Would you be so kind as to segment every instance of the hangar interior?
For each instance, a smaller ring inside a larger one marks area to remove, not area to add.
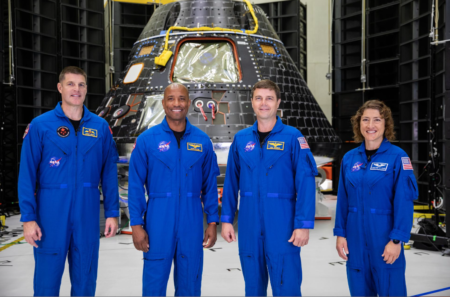
[[[344,154],[359,145],[354,142],[350,118],[365,101],[381,99],[392,109],[398,145],[409,155],[419,187],[419,198],[416,202],[411,240],[406,251],[408,293],[415,295],[449,296],[450,288],[450,230],[446,228],[450,221],[450,151],[450,80],[446,72],[450,70],[450,0],[295,0],[275,1],[255,0],[256,13],[267,16],[269,26],[263,28],[267,34],[248,53],[248,59],[237,57],[235,44],[247,47],[248,40],[244,36],[224,37],[220,40],[184,41],[178,45],[174,61],[172,81],[187,84],[196,93],[190,97],[196,105],[188,117],[210,135],[213,143],[227,143],[237,131],[252,124],[256,118],[245,99],[251,88],[240,81],[249,79],[252,85],[260,78],[272,79],[282,86],[283,100],[279,113],[284,123],[298,128],[318,154],[324,158],[321,182],[326,179],[327,190],[318,196],[330,219],[317,221],[308,246],[302,249],[303,284],[302,294],[308,296],[349,295],[344,263],[336,253],[333,232],[340,164]],[[1,94],[0,211],[0,296],[31,295],[34,263],[32,248],[24,241],[18,203],[17,184],[22,138],[28,124],[34,118],[54,108],[60,98],[56,86],[60,70],[69,64],[86,70],[89,88],[85,105],[92,111],[109,121],[123,161],[119,166],[122,215],[121,234],[113,238],[101,238],[97,295],[141,295],[142,254],[135,250],[128,230],[126,187],[126,160],[137,135],[162,119],[161,86],[167,85],[167,69],[154,70],[144,65],[133,78],[133,61],[152,62],[164,39],[158,30],[167,30],[180,16],[180,7],[173,1],[93,0],[4,0],[0,7],[0,46],[2,53],[0,61]],[[215,247],[205,251],[202,295],[244,295],[244,286],[236,242],[228,244],[219,236]],[[272,70],[277,64],[269,60],[278,55],[302,77],[282,76]],[[241,4],[231,12],[242,28],[249,29],[254,25]],[[257,59],[258,71],[254,77],[245,76],[252,54]],[[69,295],[70,280],[66,269],[60,295]],[[212,62],[220,72],[208,73],[201,66]],[[223,184],[226,166],[220,166],[219,186]],[[217,53],[224,63],[209,61],[208,56]],[[208,90],[208,83],[221,86],[227,91]],[[200,55],[205,59],[200,63],[184,66]],[[288,87],[295,81],[303,86],[297,90]],[[434,224],[434,230],[421,223],[425,219]],[[168,287],[168,295],[174,295],[172,278]],[[127,85],[127,80],[143,82],[139,85]],[[128,106],[126,118],[121,116],[124,107]],[[228,154],[218,148],[219,165],[221,154]],[[176,43],[188,35],[175,37]],[[282,42],[271,42],[270,35]],[[192,82],[206,83],[201,87]]]

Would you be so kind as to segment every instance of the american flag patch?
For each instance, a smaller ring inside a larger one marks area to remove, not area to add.
[[[298,139],[301,149],[310,149],[310,148],[305,138],[303,137],[299,137]]]
[[[24,133],[23,138],[24,139],[27,135],[29,131],[30,127],[31,129],[31,124],[28,124]]]
[[[413,170],[413,167],[411,163],[410,158],[406,157],[402,157],[402,162],[404,171],[405,170]]]

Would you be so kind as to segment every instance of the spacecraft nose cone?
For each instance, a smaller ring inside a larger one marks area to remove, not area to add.
[[[321,156],[330,162],[342,143],[317,103],[286,48],[279,38],[262,9],[254,5],[254,20],[246,3],[227,0],[215,1],[203,0],[188,1],[182,0],[161,6],[156,10],[133,47],[127,67],[118,81],[116,87],[109,92],[96,112],[108,121],[120,151],[131,150],[137,136],[161,122],[166,114],[162,105],[164,89],[173,82],[181,83],[187,88],[192,105],[185,109],[181,106],[172,106],[168,112],[175,116],[184,113],[192,125],[196,126],[207,133],[214,143],[231,143],[235,134],[239,131],[253,125],[256,119],[255,113],[265,114],[273,112],[279,116],[284,124],[295,127],[302,133],[315,157]],[[278,84],[281,91],[281,104],[275,109],[265,104],[254,110],[251,101],[253,85],[262,79],[269,79]],[[163,67],[154,63],[156,58],[170,51]],[[215,27],[212,29],[199,29],[202,27]],[[169,34],[166,43],[166,34],[169,30]],[[247,33],[257,29],[256,33]],[[174,25],[181,28],[174,30]],[[126,155],[126,151],[119,154]]]

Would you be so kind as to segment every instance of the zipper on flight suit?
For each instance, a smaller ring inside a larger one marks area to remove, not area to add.
[[[373,158],[377,153],[376,151],[370,158],[370,159],[366,157],[368,156],[364,154],[366,158],[367,162],[365,168],[364,166],[363,183],[364,185],[365,176],[367,172],[367,170],[370,170],[370,165],[372,162]],[[362,204],[362,213],[363,225],[364,231],[365,231],[366,227],[366,220],[364,215],[365,213],[364,193],[364,191],[363,190],[362,200],[361,198]],[[368,246],[367,241],[367,232],[365,232],[363,232],[364,240],[366,248]],[[363,189],[367,186],[365,185]],[[369,230],[368,230],[369,232],[371,231]]]
[[[74,129],[75,131],[76,146],[75,155],[75,179],[74,192],[73,190],[74,196],[71,203],[71,208],[74,209],[74,205],[77,195],[77,190],[78,174],[77,170],[78,156],[78,133],[77,133],[80,128],[83,125],[84,121],[81,121],[79,125],[78,129]],[[72,126],[73,126],[69,119],[67,117],[67,119]]]
[[[261,193],[260,186],[260,178],[258,178],[258,203],[260,206],[260,212],[259,217],[260,215],[261,232],[261,236],[264,236],[265,230],[265,228],[263,216],[263,205],[261,201],[261,196],[260,191]],[[260,160],[262,161],[263,157],[263,153],[264,145],[268,139],[272,134],[272,132],[269,133],[261,143],[259,136],[259,134],[258,132],[256,133],[257,137],[259,143],[260,141]],[[262,162],[258,162],[261,164]]]
[[[180,141],[178,145],[177,158],[178,158],[177,167],[177,174],[179,179],[178,192],[179,196],[178,194],[177,213],[177,218],[175,230],[176,230],[176,237],[178,237],[178,232],[180,216],[181,202],[181,185],[182,181],[181,170],[182,166],[181,165],[181,142],[184,138],[184,134],[183,137],[180,138]],[[176,138],[174,134],[172,135]]]

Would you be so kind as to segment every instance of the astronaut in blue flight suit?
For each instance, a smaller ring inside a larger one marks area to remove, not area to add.
[[[315,177],[317,170],[315,162],[305,138],[297,129],[284,125],[276,115],[280,102],[280,90],[276,84],[268,80],[262,80],[252,88],[252,105],[257,117],[257,122],[251,127],[238,132],[235,136],[229,152],[222,202],[222,237],[228,242],[236,241],[233,225],[239,194],[240,198],[239,213],[239,254],[245,282],[245,295],[250,296],[266,296],[269,276],[274,296],[300,296],[302,276],[300,253],[300,247],[306,245],[309,239],[309,229],[314,228],[315,212]]]
[[[107,122],[89,111],[83,104],[87,91],[85,71],[77,67],[69,66],[62,70],[59,78],[58,89],[61,94],[62,102],[57,104],[56,108],[34,119],[26,128],[22,147],[18,187],[21,218],[24,228],[24,236],[27,242],[34,246],[35,267],[34,284],[34,295],[39,296],[58,296],[67,254],[68,255],[70,278],[72,284],[71,295],[94,296],[98,269],[100,196],[98,186],[102,181],[106,222],[105,233],[106,237],[114,236],[117,231],[117,219],[119,212],[117,169],[117,150]]]
[[[347,261],[347,276],[351,296],[407,296],[405,276],[406,265],[402,242],[409,242],[413,219],[413,202],[418,196],[417,185],[411,162],[407,154],[400,148],[389,142],[395,138],[393,129],[394,125],[390,109],[382,102],[375,100],[366,102],[352,119],[355,142],[362,142],[361,146],[350,151],[344,156],[341,167],[334,233],[337,238],[336,247],[340,256]]]
[[[210,138],[203,132],[190,124],[186,117],[191,102],[187,88],[181,84],[175,83],[166,87],[162,103],[166,114],[162,123],[147,130],[138,137],[131,156],[129,172],[129,206],[133,238],[136,249],[144,252],[143,289],[143,296],[165,296],[172,262],[174,262],[175,296],[200,296],[203,265],[203,248],[213,247],[217,239],[216,226],[219,221],[218,212],[218,197],[216,176],[220,174],[215,153]],[[202,201],[207,218],[208,226],[203,240],[203,220]],[[146,202],[145,190],[149,196]]]

